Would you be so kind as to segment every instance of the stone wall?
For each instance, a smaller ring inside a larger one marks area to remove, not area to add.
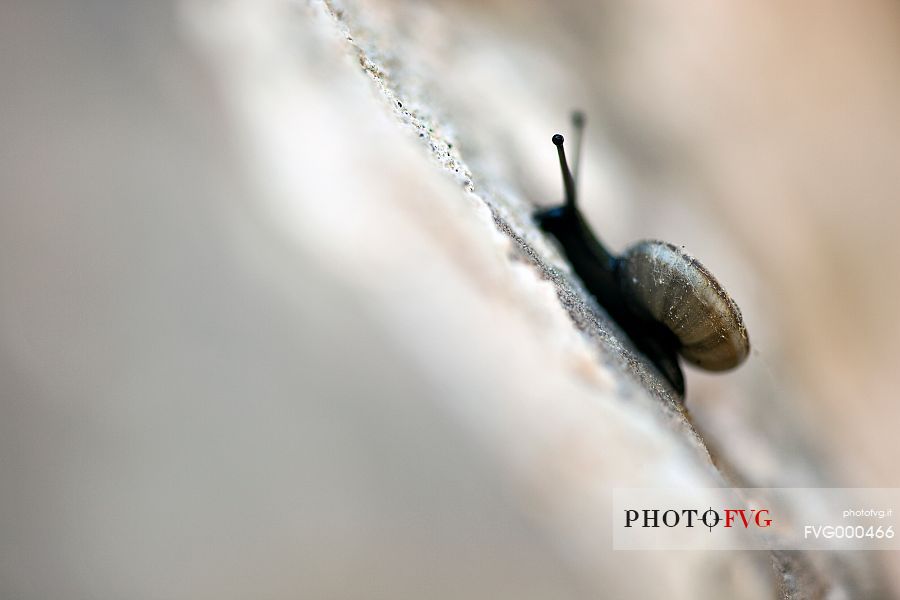
[[[791,341],[778,326],[760,256],[739,226],[740,204],[712,203],[695,179],[697,154],[681,151],[670,131],[645,140],[626,107],[635,81],[615,69],[637,66],[610,58],[630,26],[607,30],[608,22],[638,18],[614,3],[597,12],[579,3],[480,3],[219,1],[191,0],[174,5],[94,3],[83,8],[17,3],[0,22],[8,100],[2,112],[7,151],[1,170],[5,198],[0,219],[0,344],[4,396],[1,422],[0,585],[5,597],[254,598],[665,597],[669,598],[874,597],[888,594],[877,557],[863,554],[612,552],[609,516],[612,488],[678,485],[829,486],[845,481],[831,441],[810,426],[809,389],[790,370]],[[550,134],[563,129],[574,105],[588,110],[590,127],[582,166],[587,215],[617,249],[642,236],[687,244],[721,278],[743,308],[757,352],[740,371],[715,378],[689,372],[687,404],[681,404],[583,288],[555,246],[536,229],[530,214],[561,194]],[[647,118],[665,124],[663,111]]]

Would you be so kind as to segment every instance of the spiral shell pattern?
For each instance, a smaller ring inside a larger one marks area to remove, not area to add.
[[[680,354],[687,361],[706,370],[721,371],[736,367],[748,356],[750,347],[747,333],[739,308],[718,282],[698,261],[676,246],[662,241],[650,240],[639,242],[628,249],[618,260],[618,273],[619,283],[629,307],[644,318],[649,317],[667,326],[681,343]]]

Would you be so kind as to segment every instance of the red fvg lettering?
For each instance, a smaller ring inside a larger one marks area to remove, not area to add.
[[[761,519],[765,513],[766,517],[769,513],[768,509],[758,510],[752,509],[748,511],[744,509],[725,509],[725,528],[732,528],[736,516],[740,517],[741,522],[745,528],[749,528],[752,522],[757,526],[762,528],[771,526],[772,519]]]

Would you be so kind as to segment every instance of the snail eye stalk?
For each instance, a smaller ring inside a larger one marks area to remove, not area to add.
[[[576,137],[575,140],[575,153],[573,159],[573,178],[577,187],[580,170],[580,159],[582,148],[582,143],[586,120],[584,113],[580,111],[573,111],[571,118],[572,124],[575,130]]]
[[[557,148],[560,166],[562,172],[565,194],[565,204],[567,208],[575,209],[577,202],[576,188],[574,180],[567,161],[564,146],[564,137],[560,134],[555,134],[552,138],[552,142]]]

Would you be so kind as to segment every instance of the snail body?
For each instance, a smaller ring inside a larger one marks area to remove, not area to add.
[[[705,370],[722,371],[737,367],[749,354],[749,340],[738,306],[705,267],[681,249],[669,243],[653,240],[637,242],[619,256],[611,254],[594,234],[578,209],[575,182],[566,160],[563,137],[557,133],[552,139],[558,150],[566,197],[564,204],[536,212],[535,217],[540,227],[558,241],[576,273],[589,291],[626,333],[638,350],[651,361],[680,396],[684,394],[684,379],[678,359],[679,355],[688,362]],[[573,119],[580,134],[583,118],[577,113]]]

